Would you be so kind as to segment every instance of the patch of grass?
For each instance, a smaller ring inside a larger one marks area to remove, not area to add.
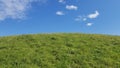
[[[45,34],[27,35],[14,36],[6,37],[1,37],[0,40],[0,68],[119,68],[120,66],[120,37],[118,36],[99,35],[91,34],[79,34],[75,33],[71,34],[66,34],[62,33],[64,34]]]

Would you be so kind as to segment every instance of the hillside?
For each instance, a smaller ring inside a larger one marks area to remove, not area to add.
[[[28,35],[12,36],[4,37],[0,37],[0,68],[119,68],[120,66],[120,37],[118,36],[99,35],[91,34],[80,34],[75,33],[71,34],[44,34]]]

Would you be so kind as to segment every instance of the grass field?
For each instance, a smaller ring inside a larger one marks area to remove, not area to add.
[[[120,68],[120,36],[99,35],[93,34],[83,34],[71,33],[65,34],[60,33],[62,34],[42,34],[28,35],[12,36],[4,37],[0,37],[0,68]]]

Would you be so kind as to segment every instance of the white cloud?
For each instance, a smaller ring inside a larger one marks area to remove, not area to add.
[[[90,26],[94,25],[92,24],[94,23],[88,23],[85,25]]]
[[[77,16],[79,17],[75,18],[75,21],[81,21],[82,20],[82,16]]]
[[[97,18],[99,16],[99,12],[97,11],[94,12],[96,13],[90,14],[89,13],[88,18],[93,19],[93,18]]]
[[[87,19],[88,18],[83,18],[83,21],[86,21]]]
[[[65,3],[65,0],[58,0],[59,3]]]
[[[77,10],[79,8],[77,6],[71,5],[66,5],[66,9],[71,10]]]
[[[88,19],[84,16],[79,16],[75,18],[75,21],[86,21]]]
[[[26,14],[25,13],[30,7],[31,3],[37,1],[43,1],[41,0],[0,0],[0,20],[4,20],[8,18],[13,19],[23,19],[24,18]]]
[[[57,10],[56,15],[61,15],[59,16],[64,15],[65,15],[64,12],[60,11],[58,11]]]

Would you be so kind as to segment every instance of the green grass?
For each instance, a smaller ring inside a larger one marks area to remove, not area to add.
[[[120,36],[112,36],[104,35],[86,34],[79,34],[75,33],[67,34],[62,33],[64,34],[45,34],[27,35],[14,36],[6,37],[0,37],[0,68],[120,68]]]

